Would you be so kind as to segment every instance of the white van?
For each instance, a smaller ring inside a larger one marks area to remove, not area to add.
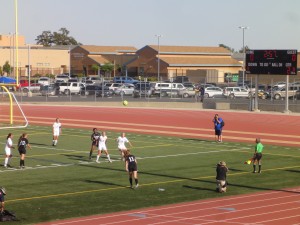
[[[150,84],[153,90],[153,94],[156,95],[160,95],[161,97],[170,96],[178,95],[178,91],[185,89],[184,85],[181,83],[152,83]]]

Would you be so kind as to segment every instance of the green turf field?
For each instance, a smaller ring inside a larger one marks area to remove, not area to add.
[[[100,164],[95,163],[96,151],[92,162],[88,160],[91,130],[69,129],[64,128],[57,147],[52,147],[52,127],[39,127],[31,126],[22,130],[0,130],[2,148],[1,165],[4,160],[4,144],[7,133],[12,132],[14,136],[14,145],[22,132],[28,132],[32,149],[27,152],[25,163],[27,168],[23,170],[18,169],[19,159],[17,149],[13,150],[14,156],[12,160],[13,169],[6,169],[0,166],[1,181],[0,185],[5,187],[8,193],[6,197],[6,209],[14,211],[21,221],[10,224],[31,224],[43,221],[105,213],[200,199],[211,198],[268,190],[274,190],[287,187],[300,186],[299,177],[300,170],[299,159],[299,149],[290,147],[265,146],[263,160],[262,174],[251,174],[252,166],[242,163],[253,155],[254,144],[234,143],[218,143],[196,139],[183,139],[175,137],[166,137],[128,133],[127,136],[134,146],[131,152],[137,157],[138,163],[140,188],[133,190],[128,188],[129,183],[124,163],[120,161],[115,139],[120,133],[107,132],[109,150],[113,163],[109,163],[103,157]],[[227,194],[215,193],[215,164],[221,160],[225,160],[230,170],[228,174],[229,185]]]

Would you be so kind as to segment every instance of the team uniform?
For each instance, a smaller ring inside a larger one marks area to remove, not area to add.
[[[129,175],[130,188],[132,188],[133,178],[134,178],[136,186],[135,187],[136,189],[139,185],[138,183],[137,168],[137,164],[135,156],[130,154],[129,152],[129,155],[126,155],[126,161],[125,163],[126,167],[126,171],[128,171]]]
[[[10,138],[8,138],[6,143],[5,150],[5,154],[7,155],[11,155],[11,147],[9,147],[13,145],[12,139]]]
[[[55,136],[59,136],[60,135],[61,123],[59,122],[55,122],[53,125],[53,135]]]
[[[21,156],[21,154],[26,154],[26,148],[29,143],[29,142],[27,138],[21,138],[19,142],[18,150]]]
[[[108,161],[111,162],[112,162],[108,153],[106,144],[107,138],[107,136],[105,135],[101,135],[98,140],[98,153],[96,161],[97,163],[101,163],[99,161],[99,159],[101,155],[101,151],[104,151],[106,153]]]
[[[100,136],[101,136],[99,132],[95,132],[91,135],[92,145],[93,146],[98,146]]]
[[[125,143],[127,143],[130,141],[125,137],[121,137],[121,136],[117,138],[118,148],[120,151],[128,150],[127,149],[125,145]]]
[[[18,148],[19,153],[21,157],[20,162],[20,167],[21,169],[25,168],[25,163],[26,147],[29,146],[30,148],[29,143],[29,142],[27,138],[25,137],[23,137],[19,139]]]
[[[128,164],[127,163],[127,168],[129,172],[137,171],[137,165],[136,160],[134,155],[128,155],[126,160]]]
[[[57,142],[58,142],[58,138],[60,134],[61,128],[61,123],[57,120],[58,121],[54,122],[53,127],[53,144],[51,145],[56,146]]]
[[[7,167],[9,164],[12,154],[12,149],[11,151],[12,147],[10,147],[14,144],[13,143],[11,138],[7,138],[6,144],[5,147],[5,151],[6,157],[4,163],[4,167]]]
[[[100,151],[104,150],[107,151],[106,143],[107,137],[108,136],[103,136],[101,135],[98,140],[99,140],[98,146],[98,150]]]

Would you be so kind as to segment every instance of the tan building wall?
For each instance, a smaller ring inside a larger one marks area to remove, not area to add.
[[[0,35],[0,46],[16,46],[16,43],[15,36],[11,35]],[[18,46],[23,46],[27,45],[25,43],[25,37],[19,35],[18,40]]]
[[[69,64],[69,54],[68,50],[64,49],[47,48],[39,47],[31,47],[29,51],[27,47],[20,47],[18,51],[18,55],[19,55],[18,59],[19,75],[22,76],[28,76],[28,60],[30,61],[31,69],[31,75],[33,76],[36,74],[46,75],[47,74],[52,74],[56,75],[64,72],[68,72]],[[5,47],[0,47],[0,66],[4,65],[7,60],[12,67],[17,67],[16,53],[17,54],[15,50]]]

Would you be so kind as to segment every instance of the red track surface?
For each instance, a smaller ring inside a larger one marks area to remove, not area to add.
[[[59,117],[64,127],[79,127],[89,129],[96,127],[100,129],[166,135],[210,139],[214,139],[212,119],[216,112],[225,120],[224,135],[224,140],[233,141],[254,142],[255,137],[261,137],[263,143],[300,146],[300,140],[298,136],[300,128],[299,116],[294,116],[279,114],[258,114],[252,113],[179,110],[144,109],[120,108],[80,107],[44,106],[26,105],[22,107],[29,120],[30,124],[53,124],[54,118]],[[44,224],[55,224],[59,225],[68,224],[92,225],[97,224],[128,224],[132,225],[139,224],[162,224],[166,225],[193,224],[229,225],[240,224],[255,224],[260,225],[264,224],[281,225],[300,224],[300,188],[292,190],[272,191],[262,193],[206,200],[159,207],[104,215],[93,216]]]

